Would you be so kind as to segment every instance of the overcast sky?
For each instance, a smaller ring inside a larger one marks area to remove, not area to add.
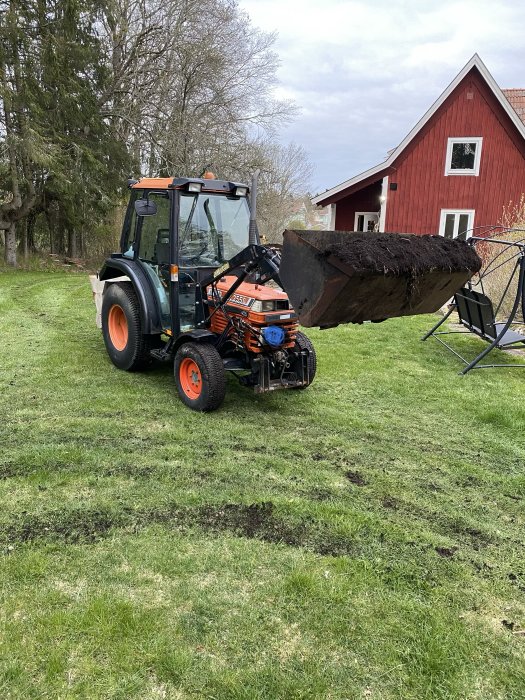
[[[249,15],[254,26],[279,33],[275,47],[281,59],[277,95],[294,99],[301,109],[299,117],[281,132],[282,141],[294,141],[305,148],[314,167],[313,193],[323,191],[382,161],[387,151],[399,143],[476,51],[501,87],[525,87],[525,0],[442,0],[434,2],[413,0],[240,0],[239,4]]]

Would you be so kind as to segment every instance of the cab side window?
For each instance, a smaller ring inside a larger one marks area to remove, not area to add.
[[[126,215],[124,226],[124,236],[121,244],[123,253],[125,257],[134,258],[134,245],[136,236],[137,218],[134,206],[137,196],[133,192]]]
[[[140,217],[139,225],[140,229],[139,258],[156,264],[169,262],[169,198],[167,193],[155,192],[143,193],[146,196],[157,205],[157,212],[154,216]]]

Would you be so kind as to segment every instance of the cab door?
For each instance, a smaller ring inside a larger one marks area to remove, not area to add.
[[[181,333],[195,328],[204,317],[199,283],[223,262],[221,239],[221,222],[217,214],[217,196],[201,194],[180,193],[178,231],[178,309]]]
[[[163,328],[167,329],[171,327],[171,319],[169,298],[170,282],[170,198],[168,192],[160,191],[149,191],[145,190],[142,197],[147,198],[156,205],[156,214],[138,217],[137,226],[137,234],[138,246],[136,250],[137,258],[148,275],[155,292],[161,314]]]

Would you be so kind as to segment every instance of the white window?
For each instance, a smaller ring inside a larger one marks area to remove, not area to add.
[[[445,171],[445,175],[470,175],[479,176],[479,171],[482,146],[482,137],[458,137],[458,138],[448,138]]]
[[[354,231],[377,231],[379,226],[379,217],[378,213],[372,212],[356,212],[354,222]]]
[[[441,210],[441,214],[439,234],[447,238],[459,238],[464,240],[472,235],[475,211],[473,210]]]

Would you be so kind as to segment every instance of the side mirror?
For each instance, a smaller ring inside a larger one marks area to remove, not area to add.
[[[138,199],[134,204],[136,214],[141,217],[148,216],[153,216],[157,214],[157,206],[155,202],[151,200],[147,199]]]

